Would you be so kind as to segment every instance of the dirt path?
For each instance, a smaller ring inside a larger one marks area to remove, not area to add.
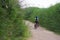
[[[43,28],[41,27],[37,28],[39,29],[34,29],[34,24],[32,22],[26,21],[25,20],[25,24],[29,27],[29,29],[31,32],[31,37],[27,39],[30,40],[60,40],[60,35],[56,35],[56,34]]]

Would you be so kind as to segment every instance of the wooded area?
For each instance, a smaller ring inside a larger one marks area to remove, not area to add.
[[[0,40],[26,40],[26,39],[29,35],[29,31],[27,26],[24,24],[23,20],[28,20],[34,22],[35,21],[35,17],[38,16],[39,18],[39,22],[41,26],[46,28],[47,29],[52,31],[58,34],[60,34],[60,3],[58,3],[55,5],[48,8],[43,8],[31,7],[23,9],[22,10],[20,4],[19,6],[19,1],[17,0],[0,0]]]

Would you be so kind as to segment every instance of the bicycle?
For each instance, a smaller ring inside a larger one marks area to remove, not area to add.
[[[36,24],[35,22],[34,27],[36,30],[39,26],[39,24],[37,23]]]

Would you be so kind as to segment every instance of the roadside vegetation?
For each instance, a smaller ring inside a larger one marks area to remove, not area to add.
[[[48,8],[41,8],[33,7],[25,8],[25,19],[28,20],[32,21],[33,23],[35,21],[35,17],[38,16],[39,18],[39,20],[40,26],[45,27],[45,28],[58,34],[60,34],[60,3],[57,3],[57,4]]]
[[[23,19],[22,10],[21,12],[22,8],[21,10],[18,0],[0,0],[0,40],[26,40],[26,39],[29,35],[28,27],[24,24]]]

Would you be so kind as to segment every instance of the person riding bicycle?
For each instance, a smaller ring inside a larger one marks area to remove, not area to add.
[[[39,20],[37,16],[35,18],[35,23],[34,27],[37,28],[39,25]]]

